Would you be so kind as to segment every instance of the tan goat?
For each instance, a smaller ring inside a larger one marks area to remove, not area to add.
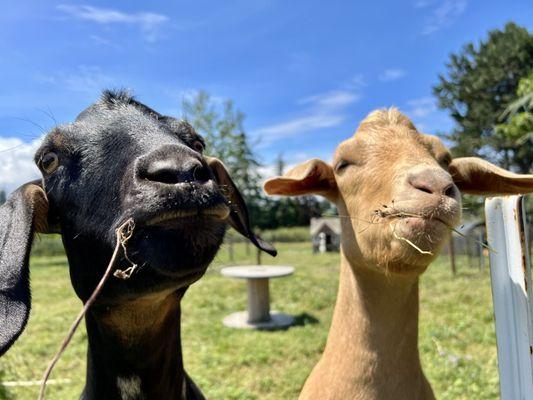
[[[342,142],[337,149],[332,166],[318,159],[310,160],[290,170],[286,175],[268,180],[265,185],[266,192],[274,195],[295,195],[320,194],[337,205],[342,227],[342,241],[339,291],[327,343],[323,355],[304,385],[299,399],[326,400],[401,400],[434,399],[434,394],[422,370],[418,350],[419,277],[436,257],[449,235],[450,228],[458,224],[461,213],[460,192],[487,195],[533,192],[533,175],[517,175],[501,169],[479,158],[453,158],[438,138],[419,133],[410,120],[395,109],[373,111],[361,124],[354,137]]]

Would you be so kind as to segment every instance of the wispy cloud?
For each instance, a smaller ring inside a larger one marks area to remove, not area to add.
[[[284,138],[298,135],[303,133],[338,126],[347,118],[344,112],[346,107],[360,100],[361,94],[355,90],[334,90],[329,92],[305,97],[299,100],[297,103],[306,107],[299,115],[293,118],[257,129],[251,132],[252,135],[261,138],[260,146],[265,146]]]
[[[402,69],[398,68],[390,68],[392,69],[387,69],[383,71],[383,73],[379,75],[379,80],[383,82],[388,82],[397,80],[402,78],[406,76],[406,71]]]
[[[29,142],[23,142],[20,138],[10,137],[0,137],[0,188],[10,192],[24,183],[39,177],[39,172],[33,161],[33,156],[40,144],[42,138]]]
[[[293,136],[301,133],[335,126],[341,123],[344,119],[344,117],[340,115],[310,115],[294,118],[284,122],[263,127],[254,131],[253,134],[259,136],[265,136],[262,144],[270,143],[289,136]]]
[[[102,36],[93,34],[94,35],[90,35],[90,38],[93,42],[94,43],[99,46],[107,46],[111,47],[115,49],[119,49],[121,47],[117,45],[117,44],[110,40]]]
[[[349,90],[353,90],[357,92],[359,92],[360,91],[362,87],[366,86],[367,84],[366,80],[362,74],[355,74],[344,86],[345,88]]]
[[[150,42],[156,41],[159,37],[160,30],[161,26],[168,22],[169,18],[165,15],[151,12],[126,13],[115,9],[95,7],[88,5],[78,5],[60,4],[56,8],[74,18],[80,19],[104,25],[115,24],[127,24],[137,26],[141,31],[145,39]]]
[[[430,10],[430,14],[426,18],[421,33],[424,35],[428,35],[448,26],[465,11],[469,0],[417,0],[414,5],[415,8],[426,9]]]
[[[414,7],[417,8],[425,8],[433,5],[439,2],[439,0],[417,0],[416,2],[415,0]]]
[[[436,111],[437,109],[434,98],[429,97],[424,97],[422,98],[414,99],[407,102],[408,108],[407,112],[410,117],[419,118],[423,118]]]
[[[100,67],[80,65],[75,71],[69,72],[57,72],[46,74],[40,73],[35,78],[38,82],[52,84],[61,87],[70,91],[81,92],[93,94],[100,92],[104,88],[111,86],[115,83],[115,79],[103,72]]]
[[[323,94],[315,95],[304,98],[299,101],[299,104],[310,104],[315,107],[324,108],[335,108],[345,106],[351,104],[360,99],[361,96],[357,93],[341,90],[336,90]]]
[[[290,157],[286,157],[282,154],[281,154],[285,162],[284,173],[295,167],[297,165],[301,163],[314,157],[316,157],[324,159],[328,159],[331,155],[327,152],[322,152],[319,150],[318,152],[314,152],[312,155],[306,152],[292,151],[291,150]],[[258,172],[260,176],[260,180],[262,184],[268,179],[278,175],[278,166],[276,162],[270,162],[258,168]]]
[[[438,134],[450,130],[453,126],[453,122],[449,116],[444,112],[438,109],[435,98],[429,97],[422,97],[407,101],[405,109],[406,115],[412,119],[418,130],[427,133]]]

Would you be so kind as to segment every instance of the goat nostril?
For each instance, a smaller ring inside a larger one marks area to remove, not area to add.
[[[209,180],[210,179],[210,175],[208,170],[207,169],[204,165],[197,165],[193,170],[193,177],[194,181],[199,182],[205,182]]]
[[[179,182],[179,176],[176,170],[169,168],[162,168],[151,171],[148,171],[146,178],[151,181],[163,183],[168,184],[174,184]]]
[[[414,171],[408,176],[408,184],[413,188],[417,190],[428,194],[440,196],[445,196],[453,198],[456,196],[456,188],[450,176],[442,171],[434,169],[426,169],[428,170]]]
[[[454,184],[450,184],[443,190],[443,194],[447,197],[455,198],[455,189]]]
[[[430,189],[424,186],[415,186],[415,188],[421,191],[429,194],[433,194],[433,191]]]
[[[432,191],[431,186],[422,181],[418,181],[414,180],[410,182],[412,187],[413,187],[416,189],[429,194],[433,194],[433,189]]]
[[[207,182],[211,178],[210,173],[207,167],[197,162],[181,165],[178,163],[169,162],[168,160],[159,160],[152,163],[145,168],[141,168],[138,174],[139,178],[154,182],[170,185],[174,185],[180,183],[190,183],[194,182],[201,183]]]

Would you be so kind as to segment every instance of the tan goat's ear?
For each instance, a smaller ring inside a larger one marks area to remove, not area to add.
[[[265,182],[264,187],[267,194],[274,195],[282,195],[289,196],[315,194],[321,195],[334,202],[337,195],[337,186],[332,166],[319,159],[312,159],[301,164],[295,167],[282,176],[269,179]]]
[[[533,175],[524,175],[513,173],[498,167],[485,160],[474,157],[455,158],[449,166],[449,170],[457,187],[464,193],[490,196],[497,195],[528,193],[533,192]]]

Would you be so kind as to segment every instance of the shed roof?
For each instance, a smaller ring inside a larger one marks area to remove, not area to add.
[[[317,235],[320,231],[326,227],[330,229],[334,234],[340,235],[341,233],[340,219],[337,217],[327,217],[323,218],[311,218],[310,225],[310,232],[311,236]]]

